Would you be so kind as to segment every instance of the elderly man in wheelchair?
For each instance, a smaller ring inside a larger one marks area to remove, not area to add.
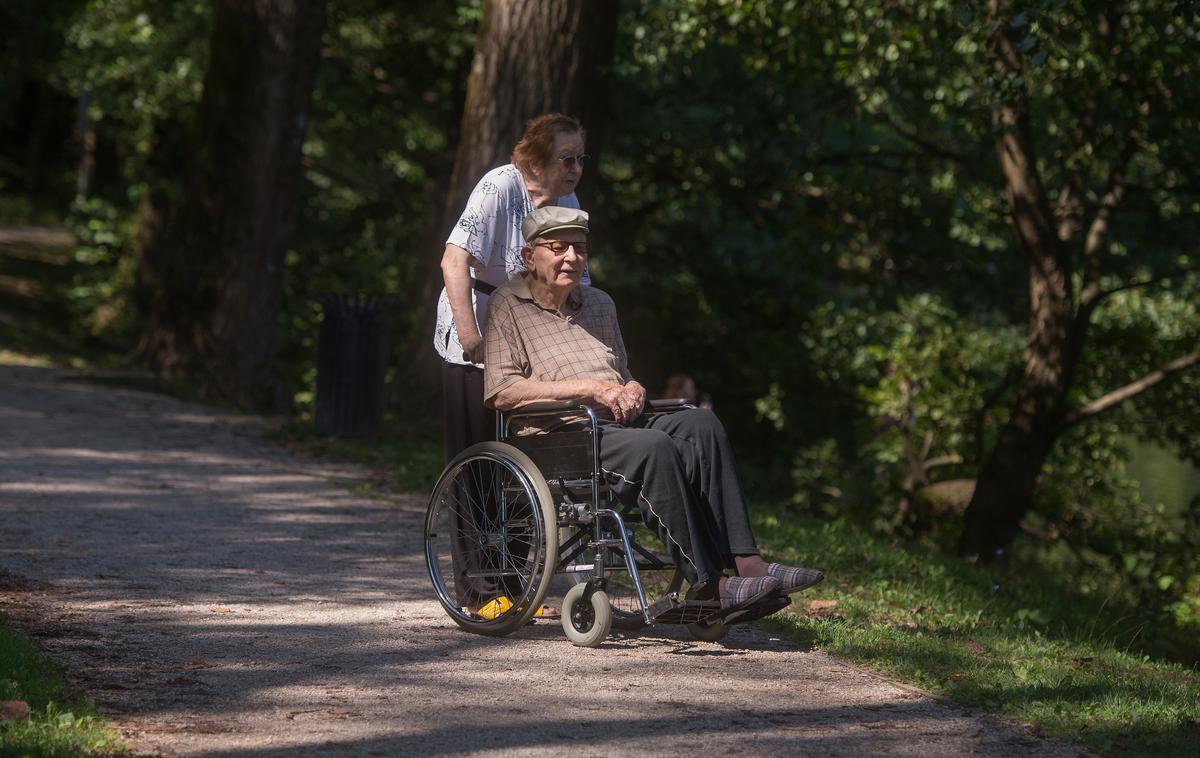
[[[578,645],[599,646],[613,625],[627,630],[654,623],[683,623],[698,639],[718,640],[730,624],[761,617],[787,606],[789,595],[821,582],[821,571],[766,562],[758,552],[725,429],[713,413],[678,401],[647,402],[645,388],[631,376],[612,298],[598,289],[579,285],[587,255],[588,216],[578,209],[547,207],[532,211],[522,223],[527,273],[496,290],[489,301],[486,333],[485,402],[499,410],[498,441],[470,447],[448,465],[435,488],[425,525],[426,562],[441,604],[458,625],[472,632],[503,636],[527,623],[542,603],[556,574],[575,583],[563,600],[562,623],[569,638]],[[685,578],[689,588],[683,599],[679,595]]]

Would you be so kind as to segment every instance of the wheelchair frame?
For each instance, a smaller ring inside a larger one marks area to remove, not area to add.
[[[596,647],[603,642],[612,626],[628,631],[658,623],[685,624],[694,637],[711,642],[724,637],[729,624],[761,618],[790,604],[786,597],[774,596],[746,608],[722,609],[718,601],[679,600],[682,573],[674,561],[637,544],[626,521],[643,521],[635,507],[624,516],[615,507],[600,464],[600,417],[594,408],[574,401],[537,403],[497,417],[497,442],[471,446],[448,465],[435,487],[426,517],[425,542],[427,568],[440,603],[454,621],[469,632],[504,636],[528,622],[542,603],[554,575],[567,575],[577,583],[563,598],[562,628],[575,645]],[[495,618],[478,618],[453,599],[443,571],[448,557],[452,565],[466,559],[438,546],[446,538],[473,545],[492,556],[495,568],[465,572],[455,565],[453,575],[509,581],[527,576],[519,597]],[[478,469],[491,466],[499,483],[487,484],[495,507],[489,507],[483,494],[469,507],[493,528],[455,527],[457,493],[485,487]],[[514,421],[566,416],[588,420],[585,429],[526,435],[512,435]],[[609,575],[623,571],[628,575],[637,609],[613,609],[608,592]],[[649,601],[641,572],[645,570],[673,572],[662,599]],[[681,400],[649,401],[646,413],[670,413],[696,407]],[[590,490],[589,502],[579,501],[572,490],[586,482]],[[509,522],[530,529],[514,539],[507,526]],[[532,557],[512,559],[510,547],[515,544],[517,553],[532,553]],[[574,533],[563,541],[559,535],[574,528]],[[578,560],[590,551],[594,554],[590,561]]]
[[[601,590],[606,589],[606,574],[615,570],[605,558],[607,552],[617,549],[621,552],[625,569],[633,583],[643,623],[636,626],[647,626],[654,623],[641,574],[642,569],[678,569],[674,562],[644,549],[633,540],[625,518],[615,508],[603,507],[602,498],[609,491],[603,478],[600,457],[599,414],[591,406],[569,402],[535,404],[508,414],[497,413],[497,441],[508,441],[531,458],[544,471],[545,466],[556,467],[555,455],[545,456],[542,451],[561,449],[561,445],[538,445],[542,441],[555,444],[566,434],[588,434],[590,464],[589,471],[591,503],[589,512],[581,511],[577,502],[570,502],[575,508],[575,515],[567,512],[568,503],[559,503],[559,527],[573,515],[585,523],[592,523],[591,540],[582,540],[583,532],[579,531],[559,546],[560,553],[555,574],[574,574],[577,581],[581,573],[589,573]],[[575,414],[587,418],[588,428],[581,432],[552,432],[546,435],[512,436],[509,429],[514,421]],[[681,400],[648,401],[646,413],[669,413],[696,407]],[[570,501],[572,483],[552,474],[548,480],[559,483],[561,494]],[[595,557],[591,565],[575,562],[576,557],[594,549]],[[609,533],[619,535],[619,539],[607,536],[603,527],[603,518],[611,519],[613,527]],[[561,554],[565,547],[570,549],[566,556]],[[638,555],[646,562],[639,565]],[[676,590],[678,582],[671,582]]]

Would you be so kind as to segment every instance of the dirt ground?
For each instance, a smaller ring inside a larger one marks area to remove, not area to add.
[[[1020,726],[960,709],[815,650],[781,641],[753,625],[738,626],[720,643],[695,643],[681,628],[663,627],[612,638],[598,650],[572,647],[557,624],[539,622],[506,639],[483,638],[460,632],[434,601],[421,554],[422,496],[377,500],[352,494],[371,474],[355,467],[320,463],[263,439],[263,422],[152,394],[79,379],[76,373],[0,365],[0,611],[24,626],[111,718],[137,753],[149,755],[559,755],[752,755],[1075,756],[1080,749],[1037,738]]]

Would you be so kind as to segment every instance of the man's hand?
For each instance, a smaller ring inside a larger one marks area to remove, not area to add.
[[[646,390],[641,384],[635,381],[631,381],[623,386],[622,396],[626,402],[628,423],[635,421],[642,413],[644,409],[646,400]]]
[[[460,342],[464,351],[464,357],[473,363],[482,364],[484,361],[486,352],[484,340],[482,336],[477,333],[464,335],[460,333]]]
[[[594,395],[596,401],[610,410],[615,420],[622,425],[627,425],[637,419],[641,414],[644,407],[646,395],[645,389],[638,382],[631,382],[625,385],[598,383],[599,387]]]

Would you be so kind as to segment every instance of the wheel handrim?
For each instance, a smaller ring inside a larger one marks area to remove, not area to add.
[[[502,624],[526,613],[538,592],[546,563],[546,530],[537,487],[521,466],[491,451],[484,451],[456,461],[443,475],[435,488],[425,526],[426,562],[435,590],[443,607],[458,621],[481,626]],[[484,619],[467,612],[456,595],[455,579],[468,574],[472,576],[460,581],[483,580],[501,586],[512,603],[512,608],[491,619]],[[462,542],[471,543],[474,563],[466,572],[455,565],[450,542],[461,534]]]

